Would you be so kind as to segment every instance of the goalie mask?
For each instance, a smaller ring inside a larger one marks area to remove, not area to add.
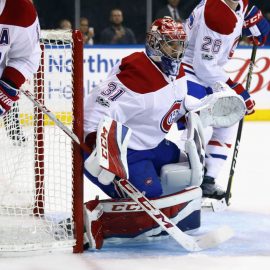
[[[146,53],[157,65],[166,75],[177,76],[179,71],[181,60],[183,56],[184,50],[186,46],[186,40],[187,36],[182,24],[174,21],[171,17],[163,17],[165,18],[155,20],[147,34],[146,43]]]

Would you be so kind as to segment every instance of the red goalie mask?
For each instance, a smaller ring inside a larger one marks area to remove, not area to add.
[[[160,56],[164,55],[172,59],[176,60],[180,60],[184,51],[187,36],[182,24],[174,21],[171,17],[163,17],[165,18],[155,20],[151,26],[151,27],[147,34],[147,42],[150,47],[156,51],[155,55]]]
[[[177,75],[186,45],[186,40],[187,36],[183,26],[181,23],[175,21],[170,17],[165,17],[160,19],[155,20],[151,26],[147,34],[146,45],[146,52],[149,57],[156,63],[165,74],[170,75],[176,76]]]

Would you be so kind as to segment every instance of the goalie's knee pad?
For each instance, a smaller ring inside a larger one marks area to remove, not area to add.
[[[184,162],[182,163],[168,164],[163,166],[161,170],[161,174],[160,176],[163,193],[163,195],[171,194],[175,192],[175,191],[179,191],[191,186],[199,186],[198,183],[192,183],[191,170],[191,169],[188,162]]]
[[[205,145],[203,133],[203,129],[198,115],[192,111],[187,114],[187,137],[185,143],[185,148],[187,156],[187,160],[186,161],[173,164],[167,164],[162,167],[160,176],[163,189],[163,194],[170,194],[177,190],[179,191],[187,187],[194,186],[201,186],[204,171],[205,159]]]

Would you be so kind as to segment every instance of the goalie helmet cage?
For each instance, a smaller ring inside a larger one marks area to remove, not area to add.
[[[83,155],[79,146],[74,143],[67,135],[50,120],[25,96],[21,94],[19,100],[5,116],[0,119],[0,147],[1,151],[0,160],[0,252],[11,252],[73,247],[73,253],[83,252]],[[30,92],[66,125],[83,141],[83,45],[82,34],[78,31],[49,30],[41,32],[40,38],[42,53],[39,70],[35,75],[33,80],[27,81],[22,87]]]

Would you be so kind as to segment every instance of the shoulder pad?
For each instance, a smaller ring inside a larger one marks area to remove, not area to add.
[[[204,14],[205,22],[208,28],[220,34],[227,35],[231,34],[233,32],[237,22],[237,18],[235,14],[225,3],[220,0],[207,0],[205,7]]]
[[[119,67],[120,72],[116,75],[119,80],[128,88],[134,92],[144,94],[157,91],[168,84],[159,70],[143,52],[136,52],[123,58]]]
[[[10,0],[6,0],[6,3],[2,13],[0,17],[0,24],[12,25],[17,26],[24,27],[28,27],[32,25],[35,21],[37,17],[37,14],[34,5],[28,0],[16,0],[18,1]]]

